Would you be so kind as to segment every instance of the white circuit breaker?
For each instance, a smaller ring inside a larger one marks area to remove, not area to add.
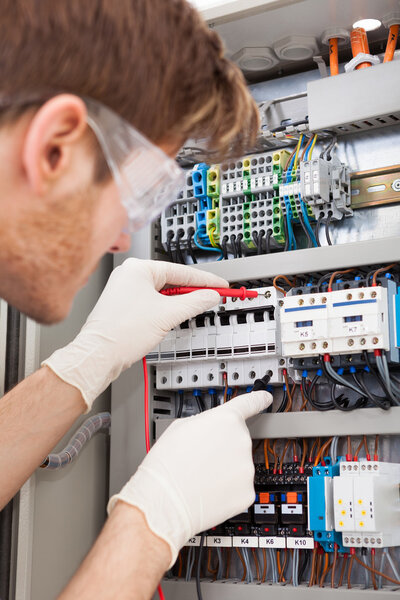
[[[378,349],[389,350],[390,346],[389,331],[389,311],[387,291],[385,287],[368,287],[321,293],[288,296],[284,298],[280,314],[283,356],[299,357],[304,356],[315,356],[326,353],[335,354],[346,354]]]
[[[400,497],[399,493],[400,477],[400,464],[372,461],[348,462],[342,461],[340,468],[340,476],[334,477],[333,484],[335,530],[342,533],[343,545],[349,547],[383,547],[396,546],[400,544]]]
[[[171,331],[155,350],[147,356],[148,364],[156,364],[156,379],[157,389],[192,389],[196,387],[224,386],[226,374],[229,385],[241,386],[252,385],[256,379],[270,372],[272,383],[282,383],[282,367],[286,366],[286,360],[282,358],[278,301],[284,296],[273,287],[256,288],[260,295],[256,298],[243,300],[235,298],[228,298],[214,309],[183,324]]]

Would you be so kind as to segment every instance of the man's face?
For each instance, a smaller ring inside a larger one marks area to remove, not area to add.
[[[126,225],[126,212],[120,201],[117,188],[111,177],[101,184],[94,183],[95,154],[85,121],[85,107],[77,104],[59,101],[47,114],[25,115],[16,123],[0,129],[0,296],[36,321],[48,324],[62,320],[68,314],[74,297],[97,266],[99,259],[108,251],[128,251],[131,239],[123,231]],[[40,115],[43,121],[34,123]]]

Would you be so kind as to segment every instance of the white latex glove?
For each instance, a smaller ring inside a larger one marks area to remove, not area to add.
[[[89,410],[93,402],[100,393],[125,370],[155,347],[170,330],[182,322],[203,312],[218,304],[220,297],[217,292],[210,290],[202,290],[179,296],[164,296],[158,292],[167,284],[182,286],[228,287],[228,283],[215,275],[186,266],[160,261],[148,261],[130,258],[113,271],[101,296],[78,336],[67,346],[58,350],[42,363],[50,368],[60,378],[80,390]]]
[[[247,509],[255,501],[254,470],[251,439],[245,420],[265,409],[272,403],[272,396],[268,392],[259,391],[237,397],[225,404],[192,417],[176,420],[163,434],[147,455],[135,474],[119,493],[111,498],[108,505],[108,512],[112,510],[119,499],[140,509],[144,514],[150,529],[169,544],[172,556],[170,567],[175,563],[179,550],[193,536],[223,522]]]

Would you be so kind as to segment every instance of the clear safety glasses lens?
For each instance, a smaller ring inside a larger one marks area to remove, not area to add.
[[[130,232],[136,231],[151,221],[163,211],[171,202],[175,201],[184,184],[184,173],[177,163],[147,139],[121,117],[105,106],[90,99],[84,98],[88,111],[87,121],[97,138],[114,179],[118,187],[122,203],[128,214]]]

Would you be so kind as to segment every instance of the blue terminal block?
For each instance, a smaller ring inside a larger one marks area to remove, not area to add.
[[[333,501],[333,476],[339,476],[339,460],[332,466],[330,457],[324,458],[325,465],[319,465],[313,468],[313,475],[307,479],[308,499],[308,528],[313,532],[314,538],[323,548],[327,552],[333,552],[335,543],[338,547],[338,551],[344,553],[350,550],[342,545],[342,534],[335,531],[334,526]]]
[[[212,210],[212,199],[207,196],[207,174],[210,167],[205,163],[199,163],[194,166],[192,171],[193,191],[194,197],[199,200],[199,207],[201,211],[206,210]]]
[[[196,236],[197,240],[194,240],[199,242],[203,245],[210,246],[210,241],[209,237],[207,233],[207,223],[206,210],[196,212]]]

